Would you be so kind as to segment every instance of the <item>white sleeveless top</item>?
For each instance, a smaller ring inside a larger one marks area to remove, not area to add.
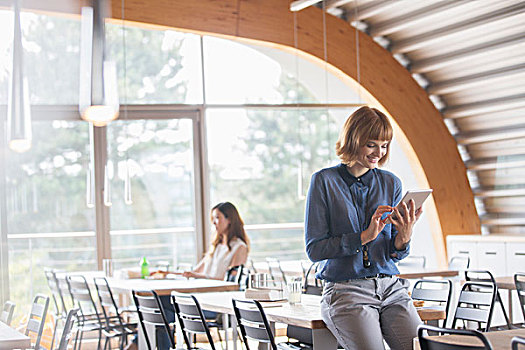
[[[240,247],[247,247],[245,242],[240,239],[236,238],[230,242],[231,246],[231,250],[229,250],[227,245],[221,244],[217,245],[217,246],[212,257],[208,255],[204,258],[204,266],[202,272],[207,278],[224,279],[225,276],[228,269],[231,265],[232,260],[235,254]],[[243,264],[247,264],[244,260]]]

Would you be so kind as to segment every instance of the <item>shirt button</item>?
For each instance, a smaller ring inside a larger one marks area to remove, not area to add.
[[[356,180],[360,182],[362,180],[360,178],[356,178],[358,179]]]
[[[359,253],[359,249],[358,250],[357,248],[356,253]]]

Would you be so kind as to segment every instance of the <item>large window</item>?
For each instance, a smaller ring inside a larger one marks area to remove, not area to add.
[[[196,255],[195,232],[195,204],[193,146],[193,120],[186,118],[164,120],[152,119],[146,120],[118,121],[108,126],[108,175],[111,179],[111,234],[112,256],[115,260],[117,268],[138,266],[140,256],[146,256],[151,263],[167,261],[173,266],[183,263],[193,263]],[[126,162],[128,164],[132,203],[125,203]]]
[[[27,152],[19,155],[3,147],[1,189],[4,193],[1,214],[3,244],[0,248],[2,287],[9,281],[9,297],[19,305],[27,305],[36,292],[48,293],[42,268],[51,267],[68,271],[97,269],[103,258],[112,255],[116,269],[137,267],[141,257],[146,256],[151,262],[168,261],[172,267],[184,263],[196,263],[207,248],[203,243],[210,234],[209,208],[220,201],[231,201],[238,207],[252,242],[250,257],[256,261],[272,256],[284,260],[305,258],[303,225],[305,200],[311,176],[316,170],[339,163],[333,149],[342,123],[361,101],[357,93],[338,77],[329,73],[324,65],[274,47],[250,45],[230,40],[168,30],[148,29],[107,23],[107,56],[117,62],[121,111],[120,118],[105,128],[96,130],[91,144],[88,123],[80,120],[78,110],[80,24],[76,17],[24,13],[22,17],[25,65],[33,107],[33,147]],[[0,11],[0,104],[5,105],[7,100],[12,32],[12,11]],[[394,142],[389,168],[401,177],[406,188],[417,188],[407,157]],[[431,242],[424,219],[418,226],[413,243],[428,251],[421,242]],[[87,187],[90,162],[95,165],[98,181],[95,189]],[[132,203],[125,203],[124,183],[129,169]],[[96,190],[99,208],[86,205],[88,190]],[[106,167],[110,187],[104,190],[100,176]],[[111,194],[104,205],[100,197],[109,190]],[[124,58],[124,31],[126,35],[126,54]],[[18,317],[26,312],[17,307]]]
[[[33,146],[31,151],[21,154],[6,150],[5,174],[6,204],[9,256],[10,294],[21,308],[29,303],[36,292],[47,292],[43,269],[47,267],[70,271],[96,269],[95,219],[93,210],[86,207],[86,165],[89,159],[88,126],[86,122],[54,121],[33,123]]]
[[[340,114],[346,115],[347,111],[339,111],[296,109],[285,110],[279,109],[266,110],[238,108],[239,109],[211,109],[207,110],[208,142],[208,153],[210,168],[211,198],[213,203],[228,200],[237,205],[241,215],[246,223],[252,244],[251,257],[255,260],[263,259],[267,256],[277,256],[283,259],[305,259],[304,248],[303,227],[305,199],[311,174],[316,171],[335,162],[333,149],[340,124]]]

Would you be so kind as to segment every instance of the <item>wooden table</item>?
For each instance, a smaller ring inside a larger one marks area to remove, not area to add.
[[[109,284],[113,291],[117,293],[131,293],[132,290],[153,290],[160,295],[169,295],[173,291],[184,293],[218,292],[223,291],[234,291],[239,289],[239,285],[234,282],[228,282],[220,280],[202,279],[164,279],[160,280],[148,279],[125,279],[107,278]]]
[[[406,271],[401,271],[397,276],[401,278],[408,279],[416,279],[430,277],[455,277],[459,275],[460,271],[455,270],[441,269],[435,269],[411,270],[407,269]],[[282,270],[286,275],[293,276],[302,276],[303,272],[302,273],[301,262],[296,260],[290,261],[282,261],[280,262]],[[268,264],[260,262],[255,264],[258,273],[269,273]]]
[[[525,329],[515,329],[511,330],[496,331],[486,332],[482,332],[491,344],[493,349],[502,350],[511,350],[511,340],[514,336],[518,336],[525,337]],[[455,335],[444,335],[440,336],[433,336],[429,338],[438,337],[442,339],[447,342],[455,343],[461,341],[461,344],[470,345],[480,344],[479,340],[459,336]],[[420,350],[419,342],[416,337],[414,340],[414,350]]]
[[[321,307],[320,309],[321,296],[314,295],[302,294],[300,304],[292,305],[286,302],[263,303],[268,320],[272,323],[283,323],[289,325],[293,325],[312,329],[313,345],[313,349],[337,349],[337,342],[335,338],[327,328],[321,316]],[[201,293],[193,294],[197,298],[203,309],[224,314],[234,315],[231,298],[244,299],[244,292],[223,292],[221,293]],[[418,308],[418,313],[423,321],[438,320],[445,319],[445,312],[444,308],[427,307]]]
[[[514,281],[514,276],[503,276],[501,277],[495,277],[495,281],[498,288],[499,289],[504,289],[508,291],[508,317],[512,324],[513,320],[513,290],[517,290]]]
[[[495,277],[496,284],[499,289],[513,290],[517,290],[514,282],[514,276],[504,276],[502,277]]]
[[[418,270],[401,272],[401,273],[397,275],[399,278],[410,279],[417,279],[429,277],[455,277],[459,275],[459,271],[455,270],[446,270],[427,269],[423,270]]]
[[[169,295],[173,291],[184,293],[217,292],[222,291],[234,291],[239,289],[239,285],[234,282],[228,282],[220,280],[204,279],[188,279],[178,275],[176,278],[170,279],[140,279],[142,278],[127,279],[112,277],[106,277],[111,288],[115,293],[131,295],[131,290],[153,290],[160,295]],[[67,275],[79,275],[84,276],[89,284],[93,286],[93,278],[98,277],[104,277],[103,271],[80,271],[71,273],[61,272],[57,273],[57,277],[64,277]]]
[[[4,350],[17,349],[27,349],[31,348],[31,341],[29,337],[19,332],[13,328],[2,322],[0,322],[0,349]]]

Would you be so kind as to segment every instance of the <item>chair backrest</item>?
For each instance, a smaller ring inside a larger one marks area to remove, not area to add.
[[[258,272],[256,268],[255,269],[255,265],[253,259],[250,258],[249,261],[250,269],[253,274],[257,274]]]
[[[96,319],[99,325],[103,325],[102,316],[97,307],[86,279],[83,275],[67,275],[66,279],[72,299],[73,299],[74,303],[79,310],[79,320],[82,322],[86,322],[87,318]]]
[[[0,317],[0,321],[8,325],[10,325],[14,312],[15,307],[16,305],[14,302],[10,301],[6,301],[3,306],[2,313],[1,311]]]
[[[315,275],[319,266],[319,262],[315,262],[311,264],[306,273],[303,288],[304,294],[322,295],[323,289],[323,281],[316,279]]]
[[[224,279],[225,281],[239,283],[240,278],[243,270],[243,265],[240,265],[229,268],[227,271]]]
[[[451,270],[461,271],[466,270],[469,268],[470,264],[470,257],[467,255],[458,255],[451,257],[451,258],[448,265],[448,269]]]
[[[520,304],[522,313],[525,318],[525,273],[516,273],[514,276],[514,280],[518,297]]]
[[[57,350],[68,350],[68,345],[73,333],[73,327],[78,319],[78,315],[79,309],[74,308],[70,309],[66,317],[66,319],[59,344]]]
[[[452,323],[452,328],[456,328],[457,321],[460,320],[464,323],[467,321],[477,322],[478,326],[478,330],[488,331],[490,326],[496,295],[496,288],[495,284],[487,282],[467,282],[463,285],[459,295],[454,317]],[[482,324],[486,324],[483,328]]]
[[[55,270],[49,268],[45,268],[44,271],[46,278],[47,283],[50,290],[52,294],[53,302],[55,309],[55,317],[66,317],[67,313],[67,310],[63,294],[58,281]]]
[[[70,292],[69,285],[67,281],[67,274],[63,273],[59,273],[55,270],[55,274],[58,286],[59,291],[60,291],[64,301],[64,304],[66,312],[70,309],[74,307],[74,301],[72,296]]]
[[[516,336],[511,339],[511,344],[512,350],[517,350],[521,347],[519,346],[522,345],[524,346],[520,348],[524,348],[525,346],[525,338],[517,336]]]
[[[153,350],[148,335],[146,325],[152,325],[156,328],[161,327],[166,331],[172,348],[175,349],[175,341],[171,327],[167,320],[165,311],[161,301],[157,293],[152,290],[142,291],[132,290],[132,294],[139,318],[144,337],[149,350]]]
[[[414,285],[411,296],[415,300],[422,300],[427,301],[441,305],[445,307],[446,318],[448,318],[448,314],[450,306],[450,302],[452,293],[452,282],[449,280],[426,280],[422,279],[417,281]]]
[[[94,282],[103,316],[104,318],[104,328],[109,331],[112,327],[115,322],[118,322],[118,326],[122,328],[124,327],[124,323],[120,314],[117,302],[114,297],[106,278],[104,277],[95,277]]]
[[[490,271],[486,270],[465,270],[465,281],[483,282],[487,282],[496,285],[495,279]],[[507,324],[508,329],[512,329],[511,322],[506,311],[499,291],[496,286],[496,302],[500,304],[501,310]]]
[[[465,279],[466,281],[479,282],[487,282],[496,284],[495,283],[495,279],[490,271],[486,270],[465,270]]]
[[[277,350],[273,334],[272,332],[264,310],[259,302],[255,300],[248,300],[232,299],[233,307],[238,325],[246,348],[249,350],[248,339],[269,344],[272,350]]]
[[[173,292],[171,295],[171,301],[175,309],[176,315],[183,332],[183,337],[188,349],[192,348],[189,338],[188,333],[193,334],[206,334],[209,344],[213,350],[215,350],[214,342],[208,327],[205,317],[198,301],[193,295],[183,294]]]
[[[36,339],[33,349],[40,349],[40,343],[43,331],[48,308],[49,304],[49,297],[42,294],[37,294],[33,300],[30,312],[28,316],[28,320],[26,328],[25,335],[30,335],[30,333],[36,334]]]
[[[459,329],[451,329],[438,327],[427,325],[420,325],[418,328],[418,339],[421,350],[459,350],[463,349],[476,350],[492,350],[492,346],[485,336],[480,332],[475,330]],[[444,342],[443,338],[436,336],[428,337],[425,333],[425,331],[429,331],[447,334],[462,336],[461,338],[467,337],[479,339],[474,343],[480,345],[470,345],[473,343],[469,341],[469,345],[465,345],[459,338],[457,343],[451,343],[450,341]]]
[[[268,266],[268,270],[271,277],[275,284],[282,281],[286,284],[287,283],[287,279],[285,274],[282,268],[279,260],[280,259],[267,257],[266,260]]]
[[[234,282],[238,284],[239,284],[239,290],[244,291],[248,286],[249,277],[249,273],[248,269],[243,266],[245,265],[240,265],[232,267],[227,271],[225,278],[225,281]]]
[[[397,266],[404,269],[413,269],[415,270],[420,269],[424,269],[426,266],[426,257],[424,256],[416,256],[410,255],[405,258],[401,260],[397,263]]]
[[[166,260],[163,260],[155,262],[151,265],[154,269],[161,271],[170,271],[170,262]]]

